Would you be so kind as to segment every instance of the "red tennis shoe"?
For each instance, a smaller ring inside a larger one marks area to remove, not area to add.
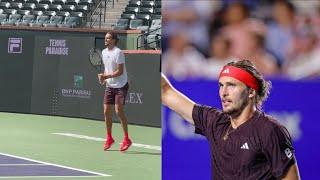
[[[104,151],[109,150],[107,149],[111,148],[112,144],[115,142],[113,138],[109,139],[111,138],[108,138],[105,143],[104,146]]]
[[[124,139],[121,146],[120,147],[120,151],[123,151],[121,152],[125,151],[132,145],[132,141],[128,138],[126,139]]]

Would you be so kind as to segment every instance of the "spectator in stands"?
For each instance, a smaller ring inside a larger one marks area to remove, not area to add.
[[[180,0],[181,1],[174,0],[176,1],[168,0],[163,0],[162,3],[163,4],[162,9],[162,20],[164,29],[163,32],[166,39],[169,36],[177,30],[175,24],[179,24],[182,29],[184,29],[189,38],[191,43],[203,54],[206,55],[208,51],[209,45],[208,20],[210,20],[213,8],[212,1],[206,1],[190,0],[186,1]]]
[[[166,52],[163,53],[162,60],[162,69],[165,74],[181,80],[186,78],[199,77],[201,74],[202,68],[204,64],[204,56],[192,46],[190,45],[189,40],[186,36],[186,33],[180,31],[170,36],[169,47]]]
[[[277,64],[277,62],[275,58],[265,50],[265,39],[263,35],[255,32],[251,32],[250,35],[247,40],[247,44],[248,44],[247,48],[244,52],[243,56],[239,58],[242,59],[246,58],[251,59],[251,61],[256,67],[259,72],[265,76],[272,76],[277,75],[281,72]]]
[[[105,44],[106,48],[102,51],[102,55],[104,67],[105,70],[103,74],[98,74],[99,81],[106,86],[104,97],[104,114],[107,132],[106,135],[106,141],[104,146],[104,150],[108,150],[112,145],[115,142],[112,136],[112,110],[114,105],[116,114],[120,119],[124,134],[124,138],[121,146],[120,147],[120,151],[126,151],[130,147],[132,143],[128,135],[128,122],[124,112],[124,107],[125,101],[129,86],[127,78],[127,74],[125,64],[125,58],[123,53],[117,46],[118,38],[116,33],[112,32],[108,32],[105,37]]]
[[[310,34],[306,34],[304,38],[304,40],[300,40],[299,42],[301,47],[299,53],[295,58],[291,60],[286,62],[284,66],[284,73],[290,78],[294,80],[296,80],[306,78],[312,78],[319,77],[320,75],[320,49],[318,41],[319,39],[316,34],[315,32],[310,32]]]
[[[248,48],[249,44],[248,44],[247,40],[250,39],[251,33],[253,31],[258,32],[263,34],[265,30],[265,27],[263,23],[257,20],[249,18],[249,11],[245,4],[244,4],[240,2],[236,2],[229,5],[226,10],[224,18],[225,24],[226,24],[222,29],[223,34],[231,41],[231,54],[236,57],[243,57]]]
[[[291,53],[293,48],[292,46],[294,42],[296,30],[295,9],[294,5],[288,1],[276,1],[272,9],[273,22],[270,23],[267,28],[266,38],[266,42],[267,48],[278,60],[280,65],[284,63],[288,58],[289,54]]]
[[[203,74],[204,77],[210,79],[215,79],[219,78],[217,77],[222,67],[229,62],[236,60],[236,58],[231,56],[230,49],[231,43],[226,37],[221,34],[216,34],[216,36],[212,38],[211,43],[211,45],[209,53],[210,57],[208,58],[206,64],[202,67],[204,67]]]

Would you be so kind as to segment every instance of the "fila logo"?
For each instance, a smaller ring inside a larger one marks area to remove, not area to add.
[[[228,68],[226,69],[221,73],[225,74],[229,74],[230,72]]]
[[[241,149],[245,149],[249,150],[249,147],[246,141],[241,147]]]

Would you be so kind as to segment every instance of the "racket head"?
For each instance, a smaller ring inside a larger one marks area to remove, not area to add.
[[[92,48],[91,50],[90,48],[89,55],[89,60],[92,66],[94,66],[99,72],[100,74],[102,71],[103,62],[102,59],[102,52],[101,50],[96,48]]]

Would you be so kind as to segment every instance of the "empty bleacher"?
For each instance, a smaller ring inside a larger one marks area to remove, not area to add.
[[[91,7],[93,7],[93,0],[0,0],[0,20],[1,26],[19,26],[42,27],[80,27],[82,22],[86,16],[86,13],[89,12]]]
[[[117,22],[112,29],[121,30],[140,30],[144,33],[140,36],[138,41],[141,43],[144,48],[156,49],[160,49],[161,45],[161,0],[130,0],[124,11],[121,15]]]

